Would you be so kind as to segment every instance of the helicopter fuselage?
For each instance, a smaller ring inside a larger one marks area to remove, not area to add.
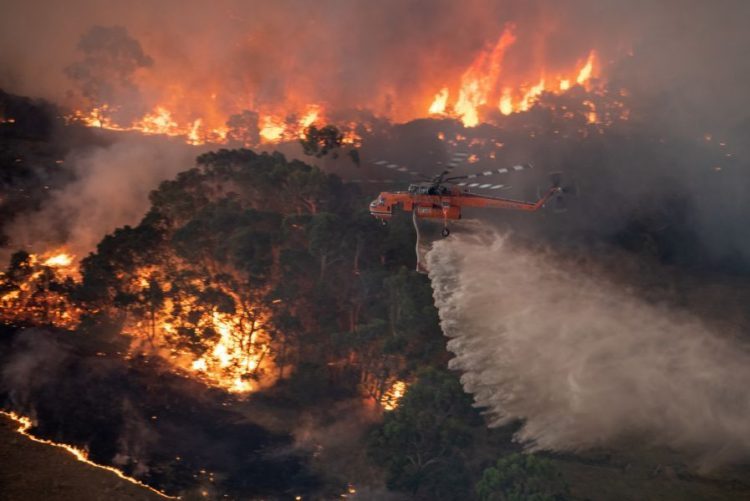
[[[369,208],[371,215],[384,222],[393,216],[394,209],[398,207],[407,212],[414,212],[415,216],[419,218],[453,220],[461,219],[461,211],[462,207],[497,208],[532,212],[541,209],[548,200],[561,191],[559,187],[551,187],[544,196],[535,202],[528,202],[502,198],[498,198],[474,194],[456,187],[421,185],[411,185],[408,191],[390,192],[381,192],[376,199],[371,202]]]

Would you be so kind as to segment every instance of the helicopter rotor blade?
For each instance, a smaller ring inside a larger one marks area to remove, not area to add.
[[[468,183],[470,182],[462,182],[454,184],[457,186],[471,188],[488,189],[490,190],[507,189],[511,188],[511,185],[501,184],[484,183],[474,182]]]
[[[445,169],[441,172],[440,176],[444,176],[448,174],[454,170],[454,169],[467,161],[470,155],[468,152],[454,152],[445,165]]]
[[[350,183],[367,184],[397,184],[395,183],[403,184],[403,181],[400,181],[392,179],[348,179],[343,181]]]
[[[426,180],[431,178],[425,174],[415,170],[413,170],[406,166],[397,164],[386,160],[377,160],[372,162],[372,164],[392,170],[396,172],[406,173],[412,176],[422,178]]]
[[[484,177],[496,175],[501,174],[507,174],[511,172],[518,172],[527,169],[532,168],[532,164],[519,164],[513,166],[509,168],[500,168],[484,171],[479,173],[475,173],[462,176],[456,176],[445,179],[445,182],[451,182],[456,180],[465,179],[474,179],[480,177]]]

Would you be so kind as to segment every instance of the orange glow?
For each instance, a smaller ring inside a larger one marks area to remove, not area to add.
[[[537,85],[533,86],[526,92],[518,105],[518,109],[521,111],[527,111],[536,98],[545,90],[545,81],[543,78]]]
[[[447,87],[444,87],[441,91],[436,94],[434,99],[428,111],[429,114],[440,114],[445,113],[447,101],[449,96],[449,91]]]
[[[502,114],[506,115],[510,115],[514,110],[511,93],[511,89],[505,88],[503,94],[500,100],[499,107]]]
[[[285,126],[283,122],[276,118],[271,116],[265,116],[263,119],[263,126],[261,127],[260,134],[261,138],[264,142],[271,143],[279,142],[283,137],[285,130]]]
[[[398,380],[393,383],[380,399],[380,403],[384,410],[389,411],[395,410],[398,406],[401,399],[405,394],[407,389],[407,385],[405,381]]]
[[[200,136],[200,127],[202,123],[202,119],[196,119],[193,123],[187,135],[187,140],[188,144],[197,145],[202,143]]]
[[[225,286],[213,282],[212,287],[231,297],[238,311],[232,313],[222,312],[215,308],[208,310],[199,301],[198,296],[206,287],[204,280],[196,280],[189,285],[196,290],[191,294],[170,294],[150,316],[133,316],[125,326],[124,332],[133,337],[133,351],[150,351],[155,350],[182,372],[197,378],[209,385],[220,388],[232,393],[244,394],[273,383],[274,363],[271,348],[271,336],[264,327],[268,322],[268,315],[237,292]],[[140,270],[131,280],[130,291],[138,297],[149,297],[151,284],[157,281],[159,270],[154,268]],[[180,344],[179,334],[186,329],[213,334],[200,337],[201,352],[177,348]],[[159,283],[160,289],[166,293],[171,291],[172,285],[168,283]]]
[[[595,54],[592,50],[589,55],[585,65],[579,70],[578,75],[576,79],[577,84],[581,85],[585,85],[591,79],[593,72],[594,66],[594,62]]]
[[[114,474],[122,479],[146,489],[164,498],[171,499],[180,499],[177,497],[170,496],[132,477],[126,475],[121,471],[115,468],[95,463],[88,458],[88,452],[75,446],[38,438],[30,434],[28,430],[32,428],[33,422],[28,418],[12,412],[0,411],[1,414],[17,422],[19,426],[16,431],[35,442],[55,447],[64,450],[69,453],[77,460],[95,468],[105,470]]]
[[[0,281],[6,291],[0,298],[0,318],[4,323],[27,322],[44,325],[45,324],[67,329],[74,328],[78,323],[81,313],[80,309],[70,303],[66,295],[52,284],[61,284],[66,280],[77,276],[75,257],[63,250],[57,250],[40,255],[30,254],[25,266],[8,275],[0,272]]]
[[[321,107],[316,105],[308,106],[308,109],[304,116],[299,120],[299,126],[301,130],[303,130],[313,124],[317,122],[321,113]]]
[[[555,79],[549,79],[541,76],[535,85],[526,85],[521,87],[519,91],[515,91],[510,87],[505,87],[498,103],[498,110],[505,115],[529,110],[535,103],[540,95],[544,92],[548,92],[556,94],[570,90],[572,80],[589,90],[591,80],[596,70],[595,62],[596,56],[595,52],[591,50],[587,59],[571,72],[568,77],[559,77]]]
[[[455,111],[466,127],[476,126],[479,122],[479,108],[485,105],[497,86],[501,71],[501,64],[506,50],[515,43],[516,38],[513,32],[514,28],[510,26],[505,29],[495,45],[491,50],[481,52],[462,75],[458,98],[454,106]]]
[[[224,81],[208,79],[189,85],[183,83],[188,80],[146,72],[141,75],[138,85],[153,91],[150,95],[162,96],[149,105],[149,111],[134,119],[123,119],[128,103],[106,103],[75,111],[67,118],[90,127],[182,137],[186,143],[196,145],[208,143],[225,144],[229,138],[248,147],[296,140],[303,137],[305,128],[313,124],[332,123],[341,129],[347,144],[359,144],[360,139],[354,131],[361,123],[352,126],[351,115],[336,116],[336,110],[326,109],[331,104],[315,99],[307,87],[286,87],[284,95],[272,102],[260,101],[257,92],[251,88],[229,92]],[[519,61],[519,54],[528,54],[529,42],[517,35],[515,25],[507,25],[495,41],[467,58],[465,66],[452,67],[450,74],[440,74],[435,81],[415,82],[416,95],[394,97],[392,89],[382,89],[355,109],[372,111],[376,117],[402,122],[429,116],[447,116],[457,118],[468,128],[497,117],[497,110],[504,116],[529,110],[544,92],[559,94],[581,85],[589,92],[600,72],[596,51],[591,50],[574,64],[560,67],[554,61],[545,63],[539,56]],[[513,63],[513,72],[505,71],[508,62]],[[249,119],[256,123],[245,123]]]
[[[178,135],[178,124],[172,118],[171,112],[164,107],[158,106],[153,112],[148,114],[135,124],[134,128],[146,134]]]
[[[74,257],[66,252],[62,251],[52,255],[48,257],[43,261],[43,265],[51,267],[64,268],[70,267],[73,263]]]
[[[166,279],[170,274],[154,266],[139,271],[129,278],[121,277],[128,293],[137,298],[135,311],[129,311],[123,332],[133,338],[131,351],[156,354],[168,361],[180,372],[232,393],[247,393],[272,384],[276,373],[270,335],[266,328],[269,318],[268,313],[239,291],[207,279],[195,279],[189,283],[190,294],[176,291]],[[0,283],[5,291],[0,297],[0,320],[7,324],[28,323],[76,329],[83,313],[78,305],[70,300],[61,286],[78,276],[75,257],[62,249],[39,256],[32,254],[10,274],[0,273]],[[199,302],[210,283],[211,291],[220,291],[233,306],[235,312],[230,312]],[[194,332],[193,349],[185,349],[185,331]],[[150,302],[154,295],[153,286],[159,288],[159,303]],[[180,269],[188,269],[189,263],[180,263]]]
[[[598,116],[595,105],[592,101],[588,100],[583,102],[584,105],[589,111],[586,112],[587,123],[594,124],[598,122]]]

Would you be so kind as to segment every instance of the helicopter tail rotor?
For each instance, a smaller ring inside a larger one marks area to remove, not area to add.
[[[550,174],[550,179],[551,187],[557,189],[557,190],[554,196],[553,209],[556,212],[565,212],[568,208],[568,201],[569,197],[574,197],[578,195],[578,189],[577,185],[574,181],[564,184],[563,172],[554,172]]]

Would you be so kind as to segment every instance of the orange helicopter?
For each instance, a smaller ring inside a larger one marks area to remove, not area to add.
[[[446,238],[450,233],[447,221],[461,219],[461,212],[463,207],[495,208],[533,212],[542,208],[551,198],[557,198],[560,210],[562,207],[562,194],[572,192],[570,188],[561,188],[561,173],[551,174],[552,186],[535,202],[520,201],[471,193],[467,188],[494,189],[501,189],[508,186],[501,184],[483,183],[468,181],[476,178],[518,171],[531,168],[530,164],[514,166],[510,168],[500,168],[473,174],[449,177],[445,177],[469,155],[464,153],[456,153],[441,173],[424,182],[410,184],[407,191],[382,192],[369,205],[370,213],[384,224],[393,216],[394,208],[399,207],[408,212],[412,212],[414,218],[433,219],[442,219],[445,223],[441,234]],[[382,160],[373,163],[403,172],[408,172],[413,175],[421,174]]]

